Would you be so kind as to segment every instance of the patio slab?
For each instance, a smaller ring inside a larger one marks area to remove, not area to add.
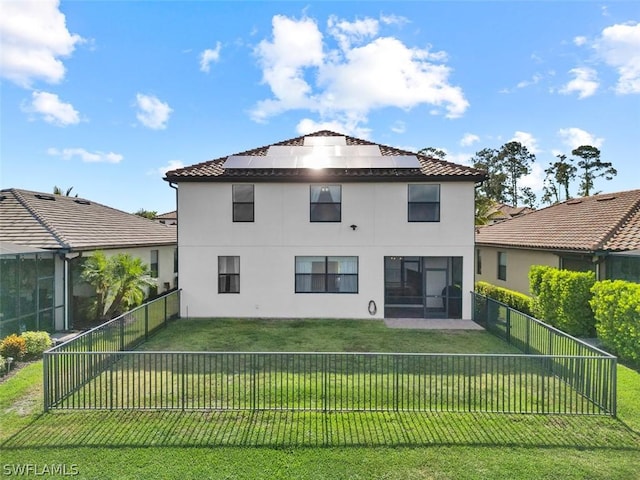
[[[470,320],[454,319],[436,319],[414,318],[385,318],[384,321],[385,325],[389,328],[410,329],[445,330],[484,330],[484,328],[478,324]]]

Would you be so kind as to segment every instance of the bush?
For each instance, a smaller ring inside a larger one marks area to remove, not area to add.
[[[0,356],[0,375],[4,375],[6,372],[7,364],[6,359],[2,356]]]
[[[594,272],[577,272],[544,266],[533,266],[529,271],[530,289],[534,297],[533,302],[533,314],[538,318],[572,335],[583,336],[595,336],[595,319],[589,303],[592,296],[591,289],[596,281]]]
[[[590,302],[596,321],[597,334],[605,346],[624,359],[640,364],[640,284],[618,280],[614,281],[606,280],[595,284],[592,288],[593,297]]]
[[[4,338],[0,344],[0,355],[7,357],[13,357],[15,361],[21,359],[24,355],[26,351],[26,343],[24,339],[15,334],[13,334],[5,338]]]
[[[486,282],[478,281],[475,285],[475,291],[480,294],[484,295],[495,300],[505,304],[514,309],[529,315],[532,315],[532,299],[528,296],[519,292],[496,286]]]
[[[48,350],[53,344],[53,343],[48,333],[43,331],[26,331],[21,334],[21,337],[25,340],[26,348],[25,356],[31,359],[40,358],[44,351]]]

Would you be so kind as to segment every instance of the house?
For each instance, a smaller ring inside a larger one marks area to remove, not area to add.
[[[471,292],[473,288],[474,228],[474,186],[485,178],[483,171],[333,132],[321,131],[168,172],[165,179],[177,188],[179,261],[182,317],[357,318],[394,317],[471,318]]]
[[[83,260],[95,251],[102,250],[108,255],[124,252],[140,258],[151,267],[152,274],[157,280],[158,294],[177,286],[177,231],[175,226],[166,225],[105,206],[83,198],[62,196],[11,188],[0,190],[0,241],[5,246],[2,250],[2,300],[0,304],[0,326],[2,333],[38,329],[50,331],[66,330],[82,322],[81,313],[82,306],[93,293],[80,278]],[[27,284],[25,274],[27,267],[36,272],[27,275],[34,280]],[[38,304],[35,316],[31,308]],[[43,270],[47,275],[41,277]]]
[[[159,223],[171,225],[177,225],[177,211],[173,210],[175,211],[173,211],[158,215],[154,219],[159,222]]]
[[[497,203],[489,212],[490,224],[496,223],[513,218],[533,212],[535,209],[528,207],[515,207],[502,203]]]
[[[640,190],[626,191],[573,199],[492,225],[479,228],[476,237],[476,279],[529,294],[528,270],[533,265],[544,265],[576,271],[594,271],[599,279],[618,279],[640,282]]]

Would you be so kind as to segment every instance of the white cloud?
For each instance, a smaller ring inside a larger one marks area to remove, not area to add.
[[[572,93],[577,92],[580,99],[586,98],[593,95],[599,87],[599,83],[597,79],[597,73],[594,69],[586,67],[577,68],[571,69],[569,73],[574,75],[575,77],[559,90],[560,93],[568,95]]]
[[[461,88],[448,83],[451,68],[441,63],[446,59],[446,53],[433,51],[428,48],[410,48],[396,38],[378,36],[379,20],[367,18],[351,22],[331,17],[328,23],[329,36],[325,38],[314,20],[307,18],[297,20],[278,15],[274,17],[272,40],[262,40],[255,51],[263,71],[263,82],[269,86],[273,96],[257,103],[251,114],[255,121],[264,121],[274,115],[293,109],[305,109],[319,114],[322,120],[351,124],[366,123],[370,110],[392,107],[408,110],[425,103],[437,113],[452,118],[462,116],[469,105]],[[337,43],[337,48],[324,47],[333,37]]]
[[[208,73],[210,70],[210,64],[215,62],[216,64],[220,60],[221,43],[217,41],[215,49],[207,49],[202,52],[200,58],[200,70]]]
[[[76,124],[80,122],[79,112],[69,103],[65,103],[60,100],[58,95],[46,92],[33,91],[31,105],[23,106],[23,110],[27,112],[40,114],[46,122],[59,126],[64,126]]]
[[[401,134],[406,132],[406,126],[405,122],[401,121],[397,121],[389,128],[395,133]]]
[[[171,113],[173,111],[168,104],[161,101],[156,97],[151,95],[146,95],[138,93],[136,96],[136,105],[139,110],[136,115],[138,120],[147,127],[153,129],[165,129]]]
[[[327,22],[329,34],[333,36],[338,42],[342,51],[348,50],[352,44],[361,44],[366,40],[378,34],[379,24],[378,20],[371,18],[360,19],[353,22],[338,19],[336,16],[332,15]]]
[[[532,85],[538,84],[543,77],[541,74],[537,73],[533,75],[531,79],[522,81],[517,84],[515,88],[525,88]]]
[[[520,187],[527,187],[531,188],[535,192],[539,192],[543,189],[544,183],[544,179],[546,175],[543,168],[541,164],[537,163],[533,163],[531,166],[531,173],[522,177],[519,182]]]
[[[605,28],[602,32],[601,36],[595,41],[594,46],[600,57],[608,65],[616,69],[619,75],[618,82],[616,86],[616,92],[620,94],[635,94],[640,93],[640,23],[630,23],[626,24],[618,24]]]
[[[355,137],[366,139],[370,138],[371,134],[371,129],[360,126],[357,121],[344,120],[318,121],[306,118],[297,123],[296,130],[300,135],[303,135],[323,130],[327,130],[348,135],[357,136]]]
[[[600,148],[604,141],[604,138],[599,138],[588,132],[579,128],[571,127],[572,128],[561,129],[558,131],[558,135],[567,147],[572,150],[579,147],[579,146],[588,145]]]
[[[149,171],[147,175],[155,175],[153,176],[159,175],[164,177],[167,172],[173,170],[179,169],[185,167],[184,163],[180,160],[169,160],[168,164]]]
[[[513,138],[509,141],[516,141],[526,147],[529,153],[536,154],[540,152],[537,144],[537,140],[531,133],[519,131],[515,131]]]
[[[461,146],[469,146],[479,141],[480,137],[474,134],[469,133],[465,133],[463,137],[459,142]]]
[[[409,19],[403,16],[399,16],[394,14],[390,14],[386,15],[381,13],[380,18],[380,22],[386,25],[397,25],[402,26],[411,22]]]
[[[34,80],[40,79],[50,83],[59,83],[65,77],[65,67],[59,57],[68,57],[75,50],[75,45],[84,41],[79,35],[70,33],[67,28],[65,15],[59,11],[59,0],[23,0],[19,1],[2,1],[0,20],[0,71],[2,76],[25,88],[29,88]]]
[[[53,148],[49,148],[47,151],[48,154],[54,156],[58,156],[66,160],[70,160],[77,156],[82,162],[91,163],[119,163],[124,159],[123,155],[111,152],[107,153],[99,151],[90,152],[82,148],[67,148],[60,150]]]
[[[575,38],[574,36],[573,43],[577,46],[582,46],[586,44],[587,42],[587,38],[584,36],[576,36]]]

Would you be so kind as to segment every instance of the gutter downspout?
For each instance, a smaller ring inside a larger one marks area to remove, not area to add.
[[[177,272],[177,277],[175,287],[176,289],[179,288],[179,277],[180,279],[179,270],[179,233],[180,229],[179,227],[180,223],[179,214],[179,204],[178,185],[170,181],[168,181],[170,187],[175,190],[176,219],[177,220],[176,231],[176,261],[178,265]]]

